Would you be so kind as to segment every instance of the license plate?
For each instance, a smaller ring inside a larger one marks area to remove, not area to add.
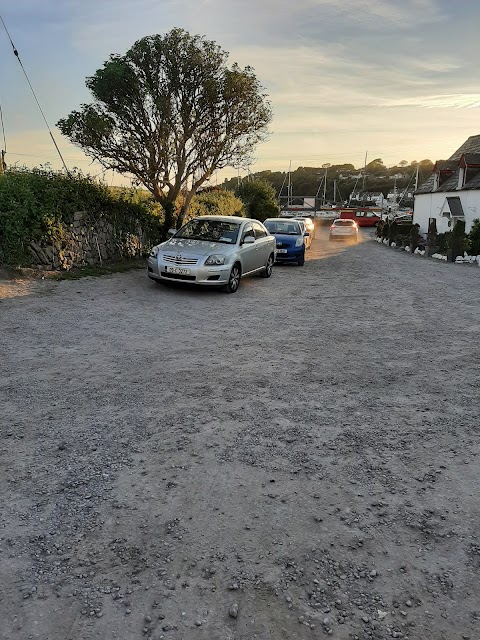
[[[190,269],[175,267],[170,266],[166,266],[166,271],[170,273],[181,275],[189,275],[190,273]]]
[[[288,252],[287,249],[277,249],[277,253],[286,254]]]

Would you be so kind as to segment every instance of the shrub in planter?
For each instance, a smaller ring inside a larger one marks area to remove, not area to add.
[[[448,249],[450,234],[451,236],[451,231],[448,231],[448,232],[437,234],[437,240],[438,252],[442,254],[446,254]]]
[[[404,247],[409,245],[410,243],[410,238],[409,234],[400,233],[395,237],[395,242],[398,247]]]
[[[437,227],[435,219],[431,219],[428,229],[427,236],[427,255],[430,256],[437,252],[438,248],[437,241]]]
[[[472,227],[468,236],[470,245],[471,254],[476,256],[480,255],[480,219],[473,219]]]
[[[450,260],[454,262],[458,255],[463,257],[464,252],[468,246],[468,239],[465,233],[465,220],[458,220],[453,229],[449,238],[448,247],[448,255]]]
[[[382,236],[381,234],[382,239],[388,239],[389,229],[390,224],[388,220],[384,222],[382,229]]]
[[[413,253],[418,246],[420,238],[419,229],[419,225],[417,224],[413,224],[410,230],[410,246],[412,253]]]
[[[394,219],[389,225],[388,234],[389,245],[391,245],[394,241],[395,237],[398,233],[398,224],[397,224]]]
[[[402,235],[406,235],[409,236],[412,225],[412,223],[406,222],[404,223],[397,223],[397,233]]]

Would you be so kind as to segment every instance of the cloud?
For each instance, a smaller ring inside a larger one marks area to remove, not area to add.
[[[388,100],[380,104],[380,106],[389,107],[404,107],[439,108],[471,109],[480,107],[480,94],[463,94],[451,94],[424,96],[414,96],[407,98]]]
[[[393,25],[405,28],[425,22],[431,23],[443,19],[436,0],[399,0],[344,0],[340,3],[336,0],[308,0],[308,4],[326,8],[339,15],[344,19],[361,25],[377,29],[381,29]]]

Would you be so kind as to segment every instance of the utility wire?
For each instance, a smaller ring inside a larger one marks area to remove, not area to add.
[[[36,95],[22,62],[19,55],[18,51],[15,46],[10,35],[5,23],[1,15],[0,14],[0,19],[2,23],[13,50],[13,52],[19,63],[39,109],[58,154],[69,177],[70,177],[70,173],[51,130],[47,120]]]

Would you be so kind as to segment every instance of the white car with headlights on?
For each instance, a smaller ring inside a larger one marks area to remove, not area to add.
[[[349,219],[339,219],[334,220],[330,228],[329,239],[330,241],[337,240],[358,242],[358,227],[356,221]]]
[[[222,287],[230,293],[234,293],[238,288],[242,277],[257,274],[267,278],[271,276],[276,252],[276,243],[263,224],[255,220],[231,216],[201,216],[191,220],[177,231],[172,230],[173,235],[170,239],[152,248],[147,261],[147,271],[148,277],[158,282],[179,282]]]

